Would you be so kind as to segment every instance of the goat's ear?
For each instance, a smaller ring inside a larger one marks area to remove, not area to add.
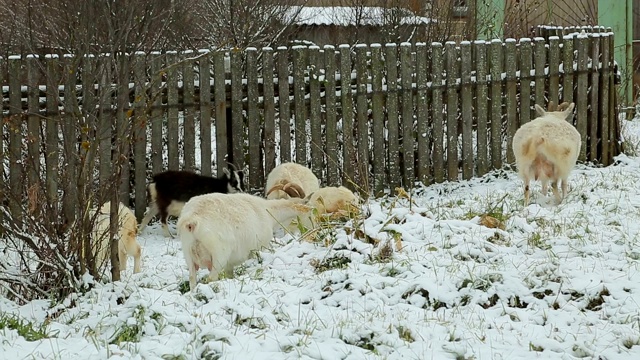
[[[223,168],[223,172],[225,176],[226,175],[227,178],[231,179],[231,175],[229,169],[227,168]]]
[[[535,108],[536,112],[539,116],[543,116],[547,113],[546,112],[540,105],[536,104],[535,103]]]
[[[575,103],[572,102],[567,106],[566,110],[564,110],[565,117],[568,117],[573,111],[575,107]]]

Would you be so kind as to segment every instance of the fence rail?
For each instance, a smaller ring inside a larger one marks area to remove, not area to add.
[[[2,89],[3,141],[0,153],[5,165],[2,179],[21,191],[39,176],[47,179],[49,196],[64,198],[70,207],[76,199],[73,182],[60,184],[60,167],[73,174],[83,166],[94,166],[98,183],[109,181],[112,145],[123,140],[131,140],[131,157],[122,175],[121,194],[135,204],[137,217],[142,215],[146,206],[145,186],[151,174],[168,169],[187,169],[220,174],[227,161],[249,169],[249,187],[260,190],[269,171],[279,162],[292,161],[308,165],[326,185],[353,184],[373,194],[399,186],[467,179],[514,162],[510,143],[517,128],[535,117],[534,104],[568,101],[577,102],[574,123],[582,136],[581,160],[609,164],[619,151],[614,81],[613,32],[503,41],[419,44],[300,47],[176,53],[145,53],[76,57],[64,56],[0,58],[0,82]],[[95,141],[100,144],[95,164],[79,164],[84,144]],[[136,122],[125,139],[117,138],[117,125]],[[27,166],[26,158],[39,159],[34,166]]]

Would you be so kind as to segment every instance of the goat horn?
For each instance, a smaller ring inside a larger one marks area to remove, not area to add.
[[[294,197],[296,197],[304,199],[305,197],[305,193],[303,189],[298,185],[294,183],[287,183],[287,184],[283,186],[282,190],[286,192],[289,196]]]
[[[266,196],[267,196],[274,191],[281,190],[283,190],[284,185],[281,183],[275,185],[271,188],[270,188],[266,194]]]

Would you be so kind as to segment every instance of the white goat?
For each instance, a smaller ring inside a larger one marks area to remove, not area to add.
[[[120,270],[126,270],[127,260],[127,255],[134,257],[134,273],[140,272],[141,268],[141,248],[136,240],[137,228],[138,224],[135,216],[131,209],[130,209],[120,202],[118,212],[118,250],[120,266]],[[96,224],[92,234],[92,243],[96,252],[96,264],[100,267],[109,257],[110,252],[109,239],[110,215],[110,202],[106,202],[100,209],[96,217]]]
[[[274,168],[268,175],[265,188],[265,192],[267,199],[285,199],[291,197],[295,197],[303,198],[314,191],[318,190],[320,182],[310,169],[302,165],[295,163],[282,163]],[[293,196],[288,189],[294,189],[298,194]]]
[[[575,104],[571,103],[564,111],[552,111],[548,112],[538,105],[535,105],[539,117],[521,126],[514,135],[512,144],[519,175],[524,180],[524,205],[528,206],[530,193],[529,188],[530,181],[539,179],[542,183],[542,194],[546,196],[548,182],[551,181],[556,204],[560,203],[561,199],[558,189],[558,182],[562,180],[562,197],[566,196],[567,188],[567,178],[575,165],[581,145],[581,135],[570,122]]]
[[[177,229],[186,262],[189,269],[189,287],[194,290],[196,283],[196,272],[201,267],[209,269],[210,280],[217,280],[220,272],[224,269],[227,276],[233,276],[233,267],[248,259],[251,251],[269,246],[274,230],[283,223],[287,223],[293,218],[310,212],[311,208],[305,205],[303,199],[285,199],[269,200],[253,195],[241,193],[230,194],[212,193],[191,198],[185,205],[178,220]]]
[[[311,228],[313,225],[313,219],[326,214],[332,214],[347,215],[356,211],[357,211],[358,197],[350,190],[343,186],[338,187],[324,187],[317,190],[306,198],[308,199],[307,205],[315,209],[314,214],[310,214],[306,216],[301,217],[302,224],[307,228]]]

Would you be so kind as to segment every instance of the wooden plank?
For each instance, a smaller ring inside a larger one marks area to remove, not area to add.
[[[415,143],[414,132],[413,90],[413,81],[412,77],[413,71],[413,64],[411,50],[411,43],[400,43],[400,58],[402,98],[402,150],[404,163],[402,168],[403,182],[403,186],[410,188],[414,188],[415,178],[414,143]]]
[[[472,120],[473,99],[471,77],[472,66],[471,43],[463,40],[460,44],[461,72],[460,78],[461,80],[461,89],[460,94],[461,98],[462,118],[462,173],[463,179],[468,180],[473,176],[474,169],[473,138],[472,128],[473,124]]]
[[[560,73],[559,69],[560,59],[560,38],[557,36],[551,36],[548,41],[549,43],[549,90],[548,101],[559,105],[560,79]]]
[[[274,80],[274,54],[273,49],[269,47],[262,48],[262,58],[263,62],[262,71],[263,81],[264,121],[264,143],[265,169],[264,174],[269,174],[276,165],[276,151],[275,128],[275,109]]]
[[[167,68],[166,73],[167,101],[167,144],[168,170],[179,170],[180,165],[179,152],[179,102],[178,83],[179,75],[178,64],[179,60],[178,55],[175,51],[168,51],[166,57],[166,64]]]
[[[416,99],[417,141],[418,156],[417,179],[425,185],[430,185],[430,167],[431,149],[429,129],[429,95],[427,53],[428,49],[425,43],[416,43],[416,80],[417,94]],[[376,110],[374,108],[374,120]]]
[[[398,79],[397,58],[397,46],[391,42],[385,45],[385,62],[387,78],[386,77],[387,91],[386,95],[387,117],[388,165],[390,194],[394,194],[396,187],[400,186],[399,141],[398,97]]]
[[[387,182],[386,178],[385,157],[386,152],[384,134],[384,102],[383,85],[384,63],[382,57],[381,44],[371,44],[371,65],[372,87],[372,108],[373,124],[372,128],[373,170],[373,184],[374,196],[382,196]]]
[[[545,39],[541,37],[536,37],[534,40],[534,47],[533,51],[535,75],[534,95],[535,103],[545,108],[545,81],[547,77],[545,73],[546,59],[546,52],[547,52]],[[536,117],[534,108],[532,108],[532,118]]]
[[[294,127],[295,149],[295,162],[307,166],[307,133],[306,128],[307,120],[307,116],[305,100],[306,92],[306,85],[304,77],[307,67],[306,47],[300,46],[293,46],[293,74],[294,96],[294,112],[295,118]]]
[[[353,145],[353,100],[351,86],[351,74],[352,74],[350,46],[345,44],[339,46],[340,58],[340,81],[342,114],[342,129],[343,151],[342,167],[343,171],[343,177],[342,184],[352,189],[354,188],[355,173],[354,169],[356,162],[356,156]]]
[[[339,169],[337,137],[337,113],[336,106],[337,102],[336,89],[336,54],[335,47],[331,45],[325,45],[324,49],[325,53],[324,59],[325,67],[325,101],[326,125],[326,145],[325,150],[327,158],[327,186],[333,186],[340,184],[338,168]]]
[[[597,67],[592,66],[590,70],[590,80],[589,91],[590,95],[589,102],[589,137],[590,141],[589,150],[589,161],[594,162],[599,159],[601,160],[598,149],[598,145],[601,141],[598,135],[599,121],[599,85],[600,81],[599,76],[600,75]],[[601,59],[600,54],[600,33],[595,33],[590,35],[589,40],[591,44],[591,59]]]
[[[489,157],[487,144],[488,136],[488,105],[487,58],[487,53],[488,43],[482,40],[476,40],[473,44],[474,47],[473,52],[475,54],[476,82],[476,99],[477,137],[477,174],[481,176],[487,173],[489,168]]]
[[[117,73],[116,107],[116,129],[112,143],[117,146],[117,153],[112,153],[112,162],[119,166],[113,170],[118,171],[120,175],[119,184],[119,200],[123,203],[129,206],[130,202],[130,164],[129,160],[131,155],[132,131],[133,128],[130,123],[129,112],[129,96],[130,70],[131,72],[129,58],[121,56],[116,59]]]
[[[165,55],[155,52],[151,52],[151,77],[152,81],[151,92],[152,103],[151,120],[151,153],[152,173],[156,174],[164,170],[163,152],[163,122],[164,116],[162,107],[163,99],[162,93],[165,88],[163,77],[165,73],[164,67]]]
[[[506,142],[506,160],[508,164],[515,164],[515,157],[512,148],[512,139],[518,127],[518,112],[517,87],[518,79],[516,76],[517,66],[516,39],[506,39],[504,51],[506,80]],[[524,94],[521,94],[521,102],[526,103],[527,114],[529,103],[529,91],[527,86],[521,86],[521,92],[526,92],[526,100]],[[525,108],[523,105],[520,109],[521,116]]]
[[[195,136],[196,132],[195,119],[195,92],[194,83],[195,77],[194,72],[195,62],[189,58],[194,58],[194,53],[190,50],[183,52],[183,62],[181,68],[182,72],[183,94],[181,107],[183,112],[183,154],[184,158],[183,169],[190,171],[195,171],[196,167],[195,156]]]
[[[500,40],[496,39],[491,41],[490,50],[491,63],[490,67],[491,83],[490,91],[491,97],[491,164],[494,170],[502,167],[502,137],[501,133],[502,127],[502,101],[503,97],[502,90],[502,81],[501,76],[503,69],[503,45]]]
[[[212,54],[207,50],[201,50],[201,54],[198,63],[199,81],[199,101],[200,123],[200,162],[201,174],[207,176],[211,176],[212,172],[212,113],[211,90],[211,62]]]
[[[40,160],[40,149],[41,141],[40,130],[41,116],[39,112],[39,91],[40,69],[40,58],[36,55],[27,55],[26,61],[27,81],[27,105],[28,109],[27,124],[27,132],[26,139],[28,160],[24,165],[27,170],[27,186],[30,191],[35,191],[40,192],[40,184],[39,179],[41,158]]]
[[[287,47],[278,47],[277,56],[278,79],[279,117],[278,126],[279,130],[280,150],[280,162],[283,163],[292,161],[291,140],[291,123],[290,94],[289,87],[290,83],[289,78],[289,53]]]
[[[367,95],[369,83],[369,75],[367,71],[368,63],[367,54],[370,48],[365,44],[359,44],[355,46],[356,86],[356,134],[357,152],[356,156],[357,160],[355,163],[356,177],[355,179],[357,183],[365,193],[370,193],[369,168],[369,149],[368,120],[369,120]]]
[[[600,78],[599,91],[600,98],[599,99],[600,134],[601,144],[601,160],[604,166],[611,164],[609,162],[611,155],[609,152],[609,144],[611,140],[609,137],[609,123],[611,120],[609,116],[609,106],[610,108],[609,100],[611,71],[609,59],[612,57],[610,50],[611,37],[609,33],[606,33],[601,36],[602,62],[602,67],[601,71],[602,75]]]
[[[57,55],[47,55],[46,60],[47,71],[46,98],[46,108],[47,112],[46,125],[46,140],[45,147],[46,155],[45,160],[46,188],[47,198],[53,211],[57,210],[59,198],[58,191],[59,178],[58,174],[60,159],[59,129],[58,124],[60,122],[59,107],[59,81],[61,71],[59,59]],[[85,101],[90,97],[83,95]]]
[[[240,169],[244,168],[244,146],[245,130],[243,112],[243,74],[242,59],[243,55],[241,49],[235,48],[230,51],[231,79],[231,127],[229,130],[229,122],[227,122],[227,131],[231,133],[231,145],[232,153],[230,162]]]
[[[309,121],[310,123],[311,137],[310,149],[311,153],[311,170],[321,179],[325,178],[323,171],[325,168],[324,164],[322,132],[320,80],[321,75],[320,48],[316,46],[310,46],[308,50],[309,54],[309,80],[310,92],[309,90],[310,106]]]
[[[142,219],[146,210],[147,200],[146,186],[147,181],[146,177],[147,165],[146,157],[147,151],[147,125],[148,121],[147,108],[148,99],[147,95],[148,83],[146,72],[147,62],[147,58],[145,52],[136,52],[134,56],[133,68],[134,74],[134,96],[133,140],[134,174],[134,181],[135,201],[134,205],[135,213],[137,219]]]
[[[563,68],[562,85],[563,89],[562,94],[562,102],[573,102],[573,78],[574,74],[573,67],[574,60],[573,47],[573,36],[565,36],[562,41],[562,70]]]
[[[577,60],[577,84],[576,115],[574,121],[576,128],[581,135],[581,142],[582,144],[578,158],[581,162],[586,160],[586,156],[588,135],[587,131],[588,125],[587,111],[588,103],[587,90],[588,84],[587,61],[589,53],[588,52],[588,38],[586,34],[577,36],[576,40]]]
[[[527,38],[522,38],[519,45],[520,49],[518,58],[518,62],[520,73],[519,86],[520,84],[520,98],[519,121],[515,124],[515,128],[509,127],[509,136],[512,137],[518,127],[530,121],[532,108],[531,99],[531,89],[532,51],[532,46],[531,39]],[[507,58],[507,62],[509,61],[510,53],[505,55]],[[506,48],[510,48],[508,44]],[[511,153],[509,150],[507,154]]]
[[[247,83],[247,102],[248,106],[247,111],[249,158],[249,183],[250,189],[257,189],[264,185],[264,174],[262,164],[261,142],[262,144],[260,117],[257,106],[258,98],[257,48],[250,47],[245,50],[246,55]]]
[[[77,71],[77,64],[72,56],[65,56],[63,60],[64,74],[63,78],[64,82],[64,118],[62,124],[63,145],[65,154],[64,163],[65,167],[63,177],[64,184],[63,207],[63,213],[68,223],[70,223],[75,219],[75,215],[78,210],[78,184],[77,175],[78,171],[76,151],[77,141],[77,129],[76,124],[78,123],[77,110],[77,100],[75,88]],[[110,166],[110,156],[104,160],[107,171]],[[99,146],[99,150],[102,139],[98,136]],[[106,139],[110,144],[110,137]]]
[[[431,47],[432,57],[432,115],[433,129],[432,133],[433,139],[433,161],[434,181],[439,183],[444,181],[444,154],[443,141],[444,135],[443,112],[443,72],[444,68],[443,63],[443,47],[441,43],[432,43]]]
[[[24,194],[24,178],[22,159],[23,124],[24,120],[22,112],[21,93],[21,80],[23,59],[18,55],[8,57],[9,74],[9,121],[7,125],[9,132],[8,156],[9,158],[9,184],[11,192],[9,199],[9,209],[13,217],[19,222],[22,217],[22,201]]]
[[[115,116],[112,111],[112,91],[111,87],[112,79],[112,65],[113,57],[109,54],[102,54],[99,60],[100,64],[100,68],[99,72],[101,76],[99,84],[100,109],[98,117],[97,136],[99,142],[97,159],[99,166],[99,183],[101,189],[113,189],[112,168],[112,161],[111,157],[112,147],[112,125],[115,124]],[[75,99],[75,92],[71,92],[71,87],[76,85],[67,83],[68,89],[65,88],[65,99]],[[71,103],[65,101],[65,104],[70,106],[70,108],[64,108],[68,115],[72,115],[75,109]],[[69,138],[64,141],[76,141]],[[72,118],[67,121],[74,121],[77,119]]]
[[[447,138],[446,136],[447,176],[448,181],[457,181],[459,172],[458,161],[458,89],[456,83],[460,73],[459,64],[457,60],[459,55],[456,47],[456,43],[452,41],[445,42],[445,56],[446,80],[447,117],[446,120],[447,124],[446,128]]]
[[[224,170],[228,159],[228,136],[227,120],[226,116],[227,112],[227,104],[225,84],[226,80],[225,61],[225,54],[224,50],[218,50],[213,55],[214,90],[215,118],[216,159],[216,167],[217,169],[216,176],[220,177],[224,174]]]

